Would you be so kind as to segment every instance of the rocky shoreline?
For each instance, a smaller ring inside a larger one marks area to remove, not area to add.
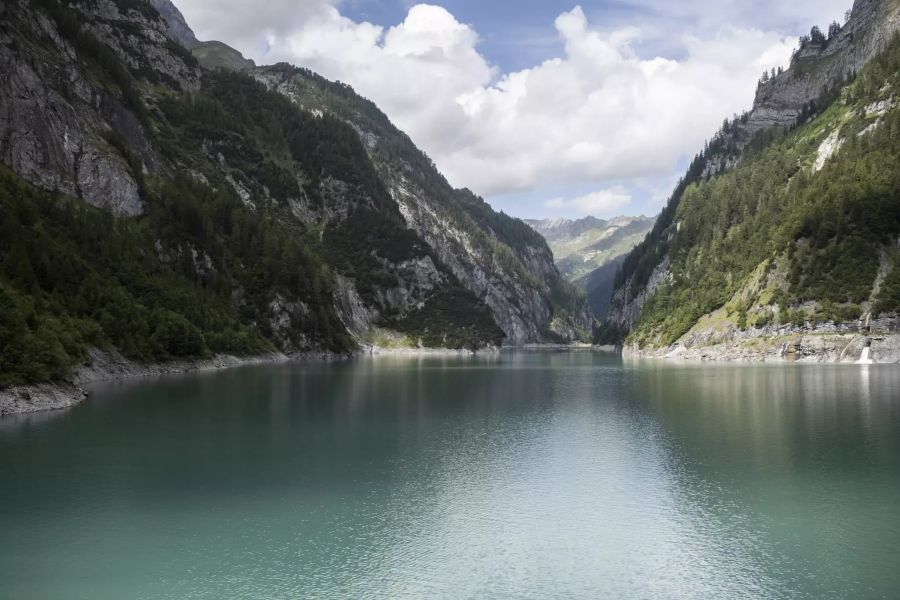
[[[288,355],[277,353],[251,357],[239,357],[228,355],[219,355],[209,359],[145,364],[132,361],[115,352],[105,352],[94,349],[90,352],[91,364],[79,367],[69,381],[37,384],[0,389],[0,418],[13,415],[65,409],[75,406],[86,400],[89,394],[83,386],[94,383],[164,375],[222,370],[236,367],[310,360],[321,361],[343,360],[357,356],[411,356],[416,355],[439,356],[490,355],[500,353],[500,348],[489,348],[476,351],[464,350],[417,348],[384,348],[376,346],[365,346],[353,355],[338,355],[326,352],[313,352]]]
[[[607,352],[620,351],[625,359],[662,359],[683,361],[781,363],[857,363],[868,343],[868,356],[875,364],[900,363],[900,333],[864,333],[837,328],[829,331],[789,330],[752,330],[737,338],[726,340],[686,340],[664,348],[644,350],[630,345],[620,349],[611,346],[569,345],[530,345],[519,348],[525,350],[586,350]],[[91,364],[77,369],[70,381],[14,387],[0,390],[0,417],[70,408],[86,400],[89,393],[82,387],[92,383],[144,377],[220,370],[243,366],[282,363],[307,360],[343,360],[357,356],[383,357],[396,356],[448,356],[495,355],[511,348],[487,348],[476,351],[466,350],[419,348],[386,348],[372,345],[364,347],[353,356],[340,356],[324,352],[289,355],[277,353],[253,357],[217,356],[209,359],[155,364],[143,364],[128,360],[118,353],[95,350],[91,351]]]
[[[353,355],[337,355],[326,352],[316,352],[287,355],[278,353],[252,357],[240,357],[221,355],[209,359],[166,363],[143,364],[128,360],[117,352],[90,351],[91,364],[78,368],[69,381],[20,386],[0,390],[0,417],[64,409],[75,406],[86,400],[89,394],[83,386],[94,383],[166,375],[220,370],[243,366],[306,361],[324,361],[345,360],[356,357],[421,356],[429,357],[494,356],[510,348],[490,347],[475,351],[443,348],[399,347],[382,347],[375,345],[364,345]],[[519,349],[591,349],[589,345],[530,345]]]
[[[385,356],[472,356],[493,355],[497,354],[502,350],[498,347],[488,347],[476,350],[462,349],[438,348],[410,347],[385,347],[377,346],[365,346],[357,355],[374,357]]]
[[[867,359],[876,364],[900,364],[900,333],[868,333],[833,331],[763,332],[758,331],[739,339],[706,343],[692,343],[688,340],[660,349],[642,349],[632,346],[623,347],[623,355],[627,358],[646,358],[691,361],[726,362],[827,363],[857,363]]]
[[[219,370],[248,365],[277,363],[302,358],[313,358],[314,356],[289,357],[278,353],[252,357],[240,357],[221,355],[209,359],[152,364],[143,364],[128,360],[118,353],[93,350],[91,354],[91,364],[78,368],[69,381],[12,387],[0,390],[0,418],[10,415],[32,413],[69,408],[83,402],[89,395],[82,386],[93,383],[141,377]]]

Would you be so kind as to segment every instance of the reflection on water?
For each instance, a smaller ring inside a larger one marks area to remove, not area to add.
[[[511,353],[479,358],[388,357],[331,365],[288,365],[102,386],[87,404],[65,413],[0,422],[0,598],[262,598],[283,597],[798,598],[895,597],[900,581],[900,369],[884,366],[718,366],[627,363],[608,355],[585,353]]]

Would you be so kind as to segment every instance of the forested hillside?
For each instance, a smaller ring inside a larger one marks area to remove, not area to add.
[[[710,344],[741,337],[744,330],[767,336],[779,330],[813,330],[818,326],[861,328],[867,323],[892,331],[900,308],[900,133],[900,39],[896,34],[890,44],[847,83],[826,92],[800,116],[795,126],[764,129],[742,150],[739,163],[710,177],[709,158],[717,149],[711,148],[699,156],[647,241],[627,259],[616,280],[620,290],[631,286],[631,298],[651,288],[628,339],[639,348],[656,348],[676,344]],[[614,339],[629,322],[621,303],[617,317],[605,330],[604,339]],[[720,133],[717,142],[729,137]]]

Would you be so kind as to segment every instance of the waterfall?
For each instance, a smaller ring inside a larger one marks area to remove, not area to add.
[[[873,364],[874,361],[870,358],[870,347],[866,346],[863,350],[860,358],[857,362],[860,364]]]

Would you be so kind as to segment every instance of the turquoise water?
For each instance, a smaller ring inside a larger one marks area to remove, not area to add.
[[[0,599],[40,599],[526,598],[900,598],[900,368],[891,366],[700,366],[625,363],[609,354],[577,353],[506,353],[492,358],[382,358],[345,364],[260,367],[99,387],[87,403],[69,411],[0,421]]]

